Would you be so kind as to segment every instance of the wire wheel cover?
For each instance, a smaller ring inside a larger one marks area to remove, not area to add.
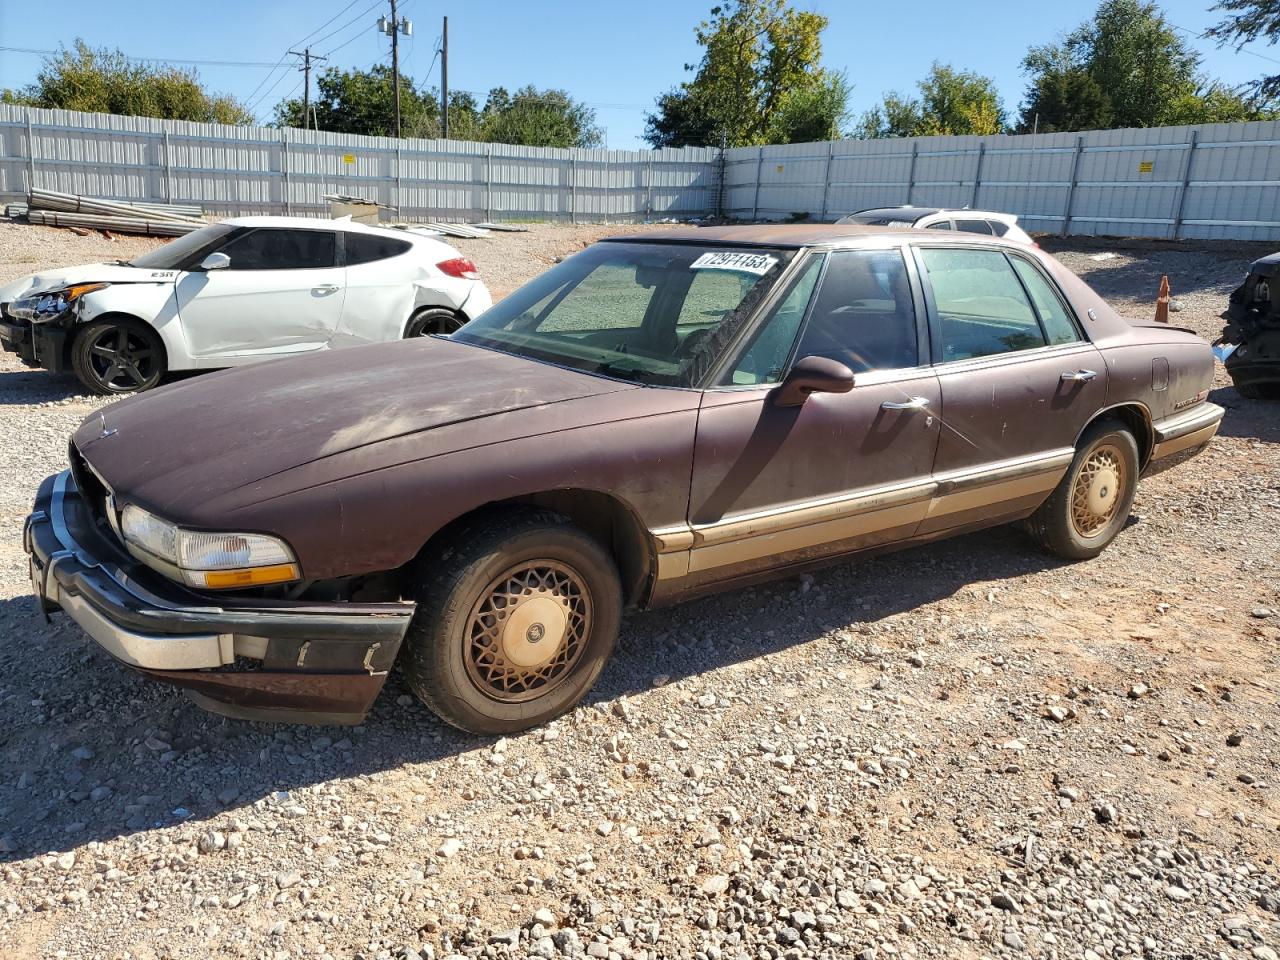
[[[1071,502],[1071,519],[1074,528],[1081,537],[1090,538],[1100,535],[1112,522],[1122,498],[1122,490],[1125,480],[1125,466],[1119,449],[1110,444],[1102,444],[1093,450],[1081,466],[1072,487]]]
[[[502,702],[523,702],[543,695],[569,675],[585,650],[592,623],[592,611],[588,588],[574,569],[553,560],[532,560],[515,565],[493,580],[483,591],[470,616],[467,627],[465,662],[469,679],[486,695]]]
[[[140,387],[154,375],[156,359],[154,349],[144,338],[121,327],[106,327],[96,334],[88,345],[89,358],[94,373],[105,385],[119,389],[128,389]]]

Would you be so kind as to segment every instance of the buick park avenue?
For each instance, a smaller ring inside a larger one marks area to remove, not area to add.
[[[43,482],[24,532],[34,590],[44,611],[64,611],[115,658],[151,677],[187,688],[203,706],[238,717],[358,723],[394,666],[423,701],[451,724],[477,732],[515,731],[556,717],[588,693],[612,652],[624,609],[647,608],[849,557],[1018,521],[1040,547],[1072,561],[1096,557],[1124,528],[1140,475],[1186,459],[1215,436],[1223,410],[1206,400],[1214,363],[1208,344],[1185,329],[1127,321],[1047,254],[997,237],[880,227],[784,225],[676,230],[601,242],[549,270],[453,334],[323,353],[227,371],[120,401],[89,417],[70,438],[70,469]]]

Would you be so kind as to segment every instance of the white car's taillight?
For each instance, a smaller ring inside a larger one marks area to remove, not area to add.
[[[480,275],[477,266],[470,258],[458,257],[437,263],[436,267],[449,276],[470,280],[480,280]]]

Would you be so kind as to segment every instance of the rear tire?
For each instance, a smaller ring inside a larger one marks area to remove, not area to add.
[[[1027,530],[1043,549],[1064,559],[1081,560],[1097,556],[1109,545],[1127,521],[1136,492],[1139,469],[1139,450],[1135,438],[1127,427],[1114,420],[1105,420],[1092,425],[1081,436],[1074,459],[1061,481],[1049,498],[1026,522]]]
[[[78,332],[71,346],[71,362],[74,373],[87,389],[99,395],[118,395],[142,391],[156,387],[166,372],[167,364],[163,342],[153,328],[138,320],[127,317],[111,317],[92,322]]]
[[[515,507],[486,512],[459,526],[444,543],[417,562],[413,592],[419,604],[405,639],[402,668],[407,683],[422,702],[449,724],[473,733],[506,734],[542,724],[572,708],[589,692],[614,649],[621,621],[622,595],[618,573],[612,558],[597,542],[560,515],[549,511]]]
[[[405,339],[434,335],[447,335],[459,329],[467,321],[452,311],[444,308],[423,308],[414,313],[406,327]]]

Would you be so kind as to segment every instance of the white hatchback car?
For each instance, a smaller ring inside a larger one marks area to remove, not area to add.
[[[472,261],[431,235],[343,221],[282,217],[242,217],[206,226],[132,260],[45,271],[0,288],[0,344],[30,365],[60,371],[70,367],[89,390],[110,395],[151,388],[169,371],[222,368],[311,351],[424,335],[450,333],[488,308],[492,300]]]
[[[929,208],[906,205],[898,207],[874,208],[856,212],[835,221],[841,224],[853,224],[909,227],[917,229],[951,230],[997,236],[1038,247],[1033,238],[1018,226],[1018,217],[1012,214],[964,209]]]

